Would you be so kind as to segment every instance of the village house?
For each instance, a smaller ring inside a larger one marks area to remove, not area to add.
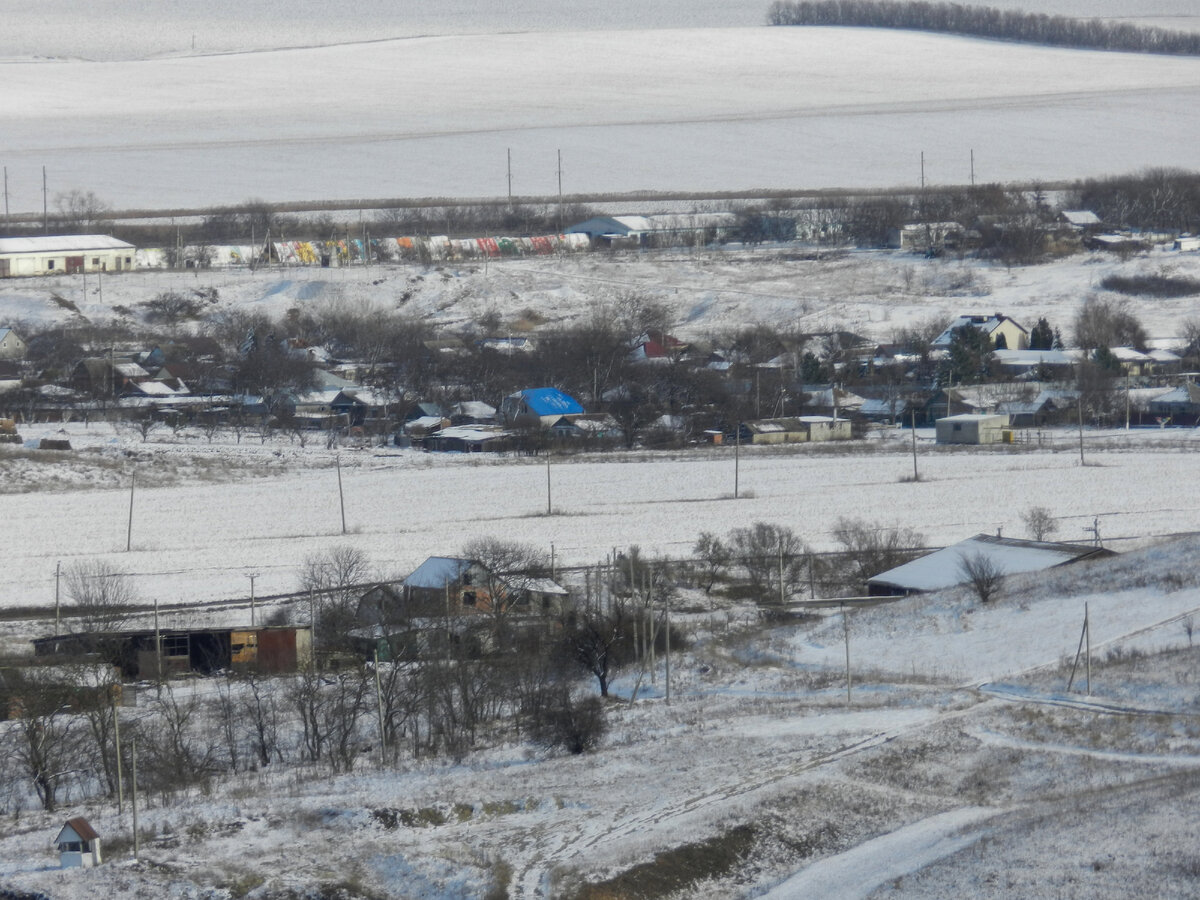
[[[1029,332],[1014,320],[997,312],[990,315],[961,315],[955,320],[930,344],[934,350],[946,350],[950,348],[954,331],[965,326],[971,326],[983,332],[989,339],[993,349],[1024,350],[1029,348]]]
[[[502,423],[512,426],[523,427],[552,427],[561,423],[564,418],[568,420],[585,412],[581,404],[570,396],[554,388],[545,387],[522,390],[509,395],[503,399],[500,409],[500,418]]]

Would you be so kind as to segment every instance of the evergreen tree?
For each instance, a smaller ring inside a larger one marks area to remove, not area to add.
[[[1030,340],[1029,345],[1031,350],[1049,350],[1054,348],[1056,339],[1055,332],[1051,327],[1046,318],[1042,317],[1038,321],[1030,333]]]

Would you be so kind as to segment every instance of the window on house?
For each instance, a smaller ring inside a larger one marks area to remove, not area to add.
[[[462,593],[462,604],[465,606],[475,607],[477,601],[476,592],[470,591]]]
[[[954,423],[953,426],[953,431],[957,432],[962,430],[962,425],[959,423]]]
[[[47,269],[52,271],[55,267],[55,260],[47,260]]]
[[[187,656],[189,652],[189,644],[187,635],[173,635],[162,638],[163,655],[167,656]]]
[[[131,258],[127,256],[124,260],[125,264],[127,265],[131,264]]]
[[[469,571],[462,574],[462,583],[465,585],[472,585],[472,575]]]
[[[92,258],[92,265],[97,267],[100,263],[100,259],[98,258]]]

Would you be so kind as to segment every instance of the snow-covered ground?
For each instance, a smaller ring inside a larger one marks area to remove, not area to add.
[[[1109,275],[1165,275],[1200,279],[1200,254],[1158,250],[1123,261],[1107,253],[1082,253],[1043,265],[1011,268],[972,260],[926,260],[910,254],[884,251],[828,252],[819,259],[797,259],[795,247],[741,248],[733,249],[580,254],[553,259],[541,257],[484,262],[450,262],[431,268],[413,264],[334,269],[290,268],[183,271],[149,270],[102,277],[62,276],[0,281],[0,305],[6,325],[126,321],[127,312],[140,322],[139,307],[163,291],[215,290],[218,300],[205,314],[211,319],[239,309],[280,319],[292,308],[311,313],[412,316],[438,328],[476,330],[481,318],[497,318],[500,333],[519,334],[536,320],[545,328],[588,321],[597,314],[617,315],[634,300],[649,300],[666,311],[668,329],[684,340],[704,340],[757,324],[814,332],[844,328],[880,342],[894,340],[900,330],[930,319],[948,319],[964,313],[1004,312],[1030,329],[1043,315],[1070,342],[1075,314],[1090,295],[1101,294],[1120,301],[1123,297],[1101,291],[1100,282]],[[1126,299],[1152,339],[1179,338],[1183,322],[1195,314],[1195,298]]]
[[[110,61],[19,59],[5,63],[0,152],[8,168],[10,208],[40,212],[43,165],[53,194],[75,188],[91,190],[118,208],[203,207],[261,197],[276,201],[347,198],[505,195],[507,152],[511,151],[516,195],[554,195],[561,150],[565,192],[870,187],[917,184],[922,173],[929,184],[968,184],[972,149],[977,181],[988,182],[1071,179],[1162,166],[1191,167],[1200,87],[1200,59],[1057,49],[884,30],[692,26],[684,19],[668,29],[453,34],[237,53]]]

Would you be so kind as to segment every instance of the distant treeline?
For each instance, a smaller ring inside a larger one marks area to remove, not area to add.
[[[770,8],[767,19],[770,25],[851,26],[916,30],[1075,48],[1180,55],[1200,55],[1200,34],[1122,23],[942,2],[890,2],[886,0],[778,0]]]

